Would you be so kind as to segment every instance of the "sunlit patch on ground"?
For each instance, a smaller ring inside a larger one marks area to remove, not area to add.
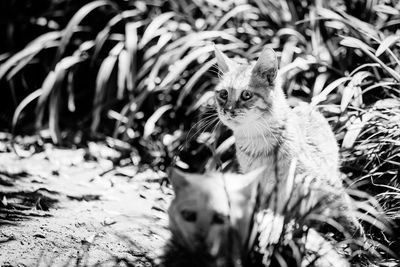
[[[85,150],[59,149],[49,147],[44,151],[36,154],[31,157],[20,159],[13,153],[0,153],[0,173],[1,177],[0,190],[0,238],[1,246],[0,263],[12,266],[24,265],[29,266],[39,263],[40,266],[60,265],[69,262],[70,267],[80,264],[89,265],[106,261],[111,267],[116,261],[132,262],[149,262],[156,257],[168,237],[166,209],[169,202],[169,188],[160,185],[160,175],[149,170],[139,174],[134,166],[119,167],[105,172],[104,167],[110,163],[84,159]]]

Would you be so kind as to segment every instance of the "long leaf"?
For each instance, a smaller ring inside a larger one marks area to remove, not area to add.
[[[129,56],[129,60],[127,63],[129,66],[129,72],[126,78],[127,84],[127,88],[130,92],[131,91],[133,90],[136,82],[137,72],[137,68],[136,64],[137,60],[138,42],[138,35],[137,30],[139,26],[139,24],[135,23],[127,23],[125,28],[126,36],[126,41],[125,45]]]
[[[94,1],[87,4],[77,11],[73,17],[72,17],[64,31],[60,43],[60,45],[57,51],[54,61],[54,67],[64,55],[65,52],[68,45],[71,41],[71,39],[77,27],[82,21],[85,18],[92,12],[100,7],[109,6],[116,11],[118,8],[115,3],[105,0],[101,0],[97,1]]]
[[[356,105],[354,106],[360,107],[362,103],[362,95],[360,85],[362,81],[368,77],[373,76],[371,72],[365,71],[360,71],[353,76],[349,83],[344,89],[341,101],[341,105],[340,106],[342,111],[344,111],[353,99],[357,100],[352,102]]]
[[[28,58],[32,58],[44,49],[55,46],[58,42],[57,39],[60,38],[61,34],[60,32],[50,32],[39,37],[26,46],[24,49],[7,59],[7,61],[0,65],[0,80],[3,79],[6,74],[16,65],[22,60]],[[25,61],[24,65],[27,63]]]
[[[91,58],[92,62],[92,64],[97,60],[101,50],[102,50],[111,33],[112,28],[114,27],[122,21],[123,21],[123,17],[121,14],[117,14],[117,15],[110,19],[106,26],[96,35],[95,42],[95,48],[93,54]]]
[[[331,83],[322,90],[321,93],[313,97],[312,100],[311,104],[314,105],[316,105],[326,100],[328,95],[336,88],[342,84],[352,79],[351,77],[342,77],[338,79]]]
[[[237,6],[224,15],[218,22],[214,27],[212,30],[214,31],[218,31],[227,21],[233,17],[234,17],[241,13],[245,13],[247,15],[251,13],[257,14],[259,10],[250,5],[244,4],[246,5],[243,5]]]
[[[180,92],[177,102],[177,106],[180,107],[182,104],[183,100],[190,92],[199,79],[214,65],[217,63],[216,59],[213,59],[211,60],[205,64],[198,70],[196,72],[186,83],[185,85]]]
[[[118,88],[117,99],[122,100],[124,95],[124,91],[126,87],[128,77],[130,74],[129,68],[130,66],[129,54],[126,50],[122,50],[118,58],[118,73],[117,86]]]
[[[59,43],[56,41],[52,42],[50,42],[45,44],[42,48],[35,53],[33,53],[22,59],[17,63],[15,65],[9,72],[6,76],[6,80],[10,81],[16,75],[26,67],[39,53],[46,49],[58,47]]]
[[[42,93],[42,89],[38,89],[36,90],[24,98],[19,104],[15,110],[13,115],[12,122],[12,128],[11,132],[14,136],[15,135],[15,131],[18,121],[19,118],[22,112],[25,108],[28,105],[33,101],[39,97]]]
[[[173,106],[171,105],[166,105],[159,107],[151,116],[146,122],[144,128],[143,138],[146,139],[150,138],[149,137],[154,131],[156,123],[161,117],[164,113],[173,108]]]
[[[61,133],[59,125],[60,111],[60,104],[62,87],[62,83],[63,83],[66,76],[66,70],[63,70],[57,73],[60,75],[58,75],[50,96],[49,103],[49,130],[53,143],[58,144],[61,142]]]
[[[384,52],[388,49],[394,44],[399,41],[400,41],[400,36],[398,35],[393,35],[385,38],[381,43],[376,51],[375,55],[378,57]]]
[[[189,47],[197,45],[202,41],[205,40],[212,41],[216,39],[217,38],[221,38],[232,43],[236,43],[241,47],[243,46],[244,42],[232,34],[227,33],[223,31],[204,31],[200,32],[192,33],[183,37],[178,39],[166,47],[166,51],[170,51],[178,47],[186,46]]]
[[[344,37],[342,41],[340,43],[341,45],[360,49],[372,59],[376,62],[381,65],[381,66],[385,71],[399,82],[400,82],[400,74],[388,66],[378,58],[372,52],[375,50],[361,41],[355,38],[351,37]]]
[[[82,58],[78,56],[71,56],[65,58],[59,62],[56,66],[55,71],[55,79],[52,88],[50,88],[49,109],[49,125],[50,135],[52,140],[55,144],[59,144],[61,141],[61,132],[59,126],[59,119],[60,113],[59,115],[60,104],[63,86],[69,72],[69,69],[77,64],[82,61]]]
[[[48,75],[46,77],[43,83],[41,88],[42,92],[38,100],[38,105],[37,103],[35,114],[36,112],[36,118],[35,127],[37,128],[41,128],[43,121],[44,114],[46,101],[47,101],[56,80],[56,72],[54,71],[50,71]]]
[[[196,102],[189,107],[185,113],[186,117],[187,116],[194,111],[198,110],[200,107],[201,106],[205,105],[205,103],[209,102],[213,98],[215,94],[214,91],[206,91]]]
[[[193,51],[185,57],[179,61],[175,62],[174,66],[158,87],[158,88],[162,90],[163,89],[178,79],[182,73],[187,67],[189,64],[203,55],[208,54],[213,51],[214,51],[214,46],[210,44],[204,47],[199,48]],[[224,46],[221,50],[228,50],[238,48],[240,47],[240,44],[229,44]]]
[[[160,26],[161,26],[176,15],[175,14],[174,12],[167,12],[158,16],[152,20],[152,21],[146,29],[143,35],[139,44],[139,48],[142,49],[150,41],[154,38],[154,34]]]
[[[150,58],[160,54],[168,43],[172,40],[174,36],[173,33],[167,32],[163,33],[158,40],[157,44],[146,49],[143,59],[146,60],[150,59]]]
[[[96,88],[93,103],[92,121],[91,128],[92,133],[96,132],[98,127],[100,123],[101,114],[102,110],[102,102],[104,98],[106,91],[109,87],[111,80],[111,76],[116,72],[118,56],[123,50],[124,45],[123,42],[119,42],[110,52],[109,55],[102,63],[96,78]]]

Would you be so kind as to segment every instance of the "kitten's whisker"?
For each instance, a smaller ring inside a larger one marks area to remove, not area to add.
[[[196,125],[191,128],[186,137],[186,142],[191,139],[198,134],[201,130],[205,129],[211,124],[215,122],[219,118],[214,118],[210,120],[212,121],[206,121],[211,118],[208,118],[201,121],[201,126],[200,123],[196,123]],[[193,129],[197,129],[197,130],[194,134],[190,135],[190,134]]]
[[[215,134],[215,132],[220,125],[222,125],[221,121],[219,119],[218,121],[214,127],[213,128],[211,132],[213,134]]]
[[[202,129],[203,130],[199,133],[197,134],[200,135],[205,132],[206,129],[210,126],[217,121],[217,123],[219,122],[219,118],[214,118],[214,119],[210,121],[206,124],[204,126]]]
[[[215,158],[215,152],[217,148],[216,145],[217,144],[216,139],[216,132],[215,132],[218,126],[221,125],[221,121],[219,119],[216,124],[213,128],[211,132],[211,135],[212,133],[214,140],[215,138],[214,142],[212,142],[211,150],[213,154],[213,158]]]
[[[212,117],[217,116],[217,114],[213,114],[209,115],[201,119],[197,122],[191,127],[186,135],[185,144],[186,146],[188,139],[188,138],[193,129],[195,129],[200,125],[209,119],[214,118]],[[189,138],[191,139],[194,135],[193,135]]]
[[[196,127],[205,121],[213,117],[217,117],[218,115],[217,113],[213,113],[213,114],[208,115],[204,117],[194,124],[189,131]]]
[[[223,71],[219,69],[217,64],[213,65],[209,70],[209,71],[218,75],[218,78],[223,78],[221,77],[225,74],[222,72]]]
[[[214,123],[219,120],[218,117],[214,118],[211,120],[207,122],[204,122],[211,118],[214,117],[211,115],[207,117],[199,121],[199,122],[204,123],[201,127],[199,127],[197,131],[192,135],[190,137],[190,133],[193,128],[200,123],[196,123],[191,129],[188,133],[186,137],[185,144],[187,144],[188,140],[190,140],[200,132],[203,130],[207,129],[206,128]]]
[[[220,75],[218,74],[222,73],[218,70],[209,69],[210,72]]]

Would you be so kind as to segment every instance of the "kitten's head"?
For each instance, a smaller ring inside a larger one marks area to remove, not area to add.
[[[234,251],[240,251],[240,248],[246,240],[255,202],[255,195],[259,177],[261,172],[258,170],[245,175],[233,174],[212,173],[206,174],[192,174],[184,173],[178,170],[171,170],[170,177],[175,193],[175,197],[171,203],[169,210],[170,228],[176,241],[187,248],[191,252],[198,253],[213,257],[218,257],[225,255],[229,245],[235,246]]]
[[[259,57],[256,63],[240,63],[230,59],[225,55],[215,46],[215,54],[220,72],[222,73],[219,84],[216,87],[215,95],[219,117],[224,124],[233,130],[242,127],[251,127],[260,122],[271,112],[274,87],[277,74],[278,66],[277,56],[273,50],[269,48],[264,48]]]

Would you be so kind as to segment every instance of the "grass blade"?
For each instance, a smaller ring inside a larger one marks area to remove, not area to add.
[[[12,135],[15,135],[15,130],[20,116],[25,107],[31,103],[33,101],[38,98],[39,98],[42,93],[42,89],[37,89],[22,100],[19,104],[14,112],[12,120],[12,129],[11,131]]]
[[[175,63],[172,69],[167,75],[158,87],[160,89],[164,89],[171,84],[177,80],[185,69],[187,69],[187,66],[195,60],[202,56],[206,54],[209,54],[214,51],[214,45],[210,44],[203,47],[196,49],[186,56],[180,60],[176,62]],[[239,44],[229,44],[219,48],[222,50],[228,50],[238,48],[242,46]]]
[[[341,105],[340,106],[342,111],[344,111],[350,103],[354,97],[353,105],[360,107],[362,104],[362,94],[360,86],[362,82],[362,81],[368,77],[373,76],[373,74],[367,71],[360,71],[353,76],[348,85],[344,88],[341,101]]]
[[[38,100],[38,103],[36,109],[36,128],[40,129],[42,126],[44,114],[46,101],[47,101],[50,94],[54,86],[56,79],[56,73],[55,71],[51,71],[46,77],[43,83],[41,88],[42,92]]]
[[[388,49],[394,44],[400,40],[400,36],[398,35],[393,35],[385,38],[381,43],[376,51],[375,55],[378,57]]]
[[[146,122],[144,129],[143,138],[147,140],[154,131],[156,123],[161,117],[164,113],[173,108],[173,106],[171,105],[166,105],[159,107],[150,117]]]
[[[110,85],[112,79],[111,78],[116,72],[116,67],[119,54],[123,51],[124,43],[120,42],[111,50],[109,55],[102,63],[96,78],[96,85],[95,94],[93,102],[93,106],[94,108],[92,114],[93,119],[92,120],[91,129],[92,133],[96,132],[98,127],[100,123],[100,119],[102,110],[102,106],[101,104],[104,98],[106,92]]]
[[[70,42],[75,30],[85,17],[86,17],[92,12],[100,7],[109,6],[114,10],[118,10],[118,7],[113,2],[104,0],[97,1],[91,2],[84,6],[76,12],[69,22],[67,26],[63,32],[59,47],[56,54],[53,65],[55,66],[60,60],[63,57],[67,47]]]
[[[0,80],[2,80],[7,73],[16,65],[21,61],[28,58],[32,58],[40,52],[40,51],[49,47],[52,47],[58,44],[57,39],[62,35],[58,32],[51,32],[39,37],[33,41],[22,50],[7,59],[7,61],[0,65]],[[24,65],[28,63],[24,62]]]
[[[137,62],[138,40],[137,28],[141,25],[137,23],[128,23],[125,28],[126,36],[126,44],[125,44],[129,61],[127,63],[130,70],[127,74],[126,79],[127,84],[127,88],[130,92],[131,91],[133,90],[136,82],[137,71],[136,60]]]
[[[361,41],[355,38],[351,37],[344,37],[340,44],[344,46],[355,48],[357,48],[361,50],[366,54],[373,60],[379,64],[381,65],[381,66],[385,71],[399,82],[400,82],[400,75],[396,71],[389,67],[372,53],[374,51],[372,48]]]
[[[139,44],[139,49],[143,49],[155,36],[154,33],[158,32],[157,31],[162,25],[175,16],[175,12],[167,12],[158,16],[154,19],[152,21],[146,29],[143,35]]]
[[[257,14],[258,14],[258,9],[257,9],[250,5],[244,4],[246,5],[243,5],[237,6],[224,15],[218,22],[214,27],[212,30],[214,31],[218,31],[227,21],[233,17],[234,17],[241,13],[245,13],[247,15],[252,14],[250,13]]]
[[[49,125],[50,135],[52,140],[55,144],[59,144],[61,141],[61,132],[59,126],[59,115],[60,103],[64,81],[66,80],[69,69],[77,64],[83,60],[80,56],[71,56],[65,58],[59,62],[56,66],[55,71],[55,80],[52,87],[49,101]]]
[[[130,66],[129,54],[124,48],[119,55],[118,60],[118,73],[117,86],[118,90],[117,95],[117,99],[122,100],[124,95],[124,91],[126,87],[127,81],[130,74],[129,70]]]
[[[212,59],[205,64],[198,70],[196,72],[187,82],[185,85],[181,90],[177,101],[177,107],[181,106],[184,99],[190,93],[192,89],[200,78],[214,65],[217,63],[216,59]]]

